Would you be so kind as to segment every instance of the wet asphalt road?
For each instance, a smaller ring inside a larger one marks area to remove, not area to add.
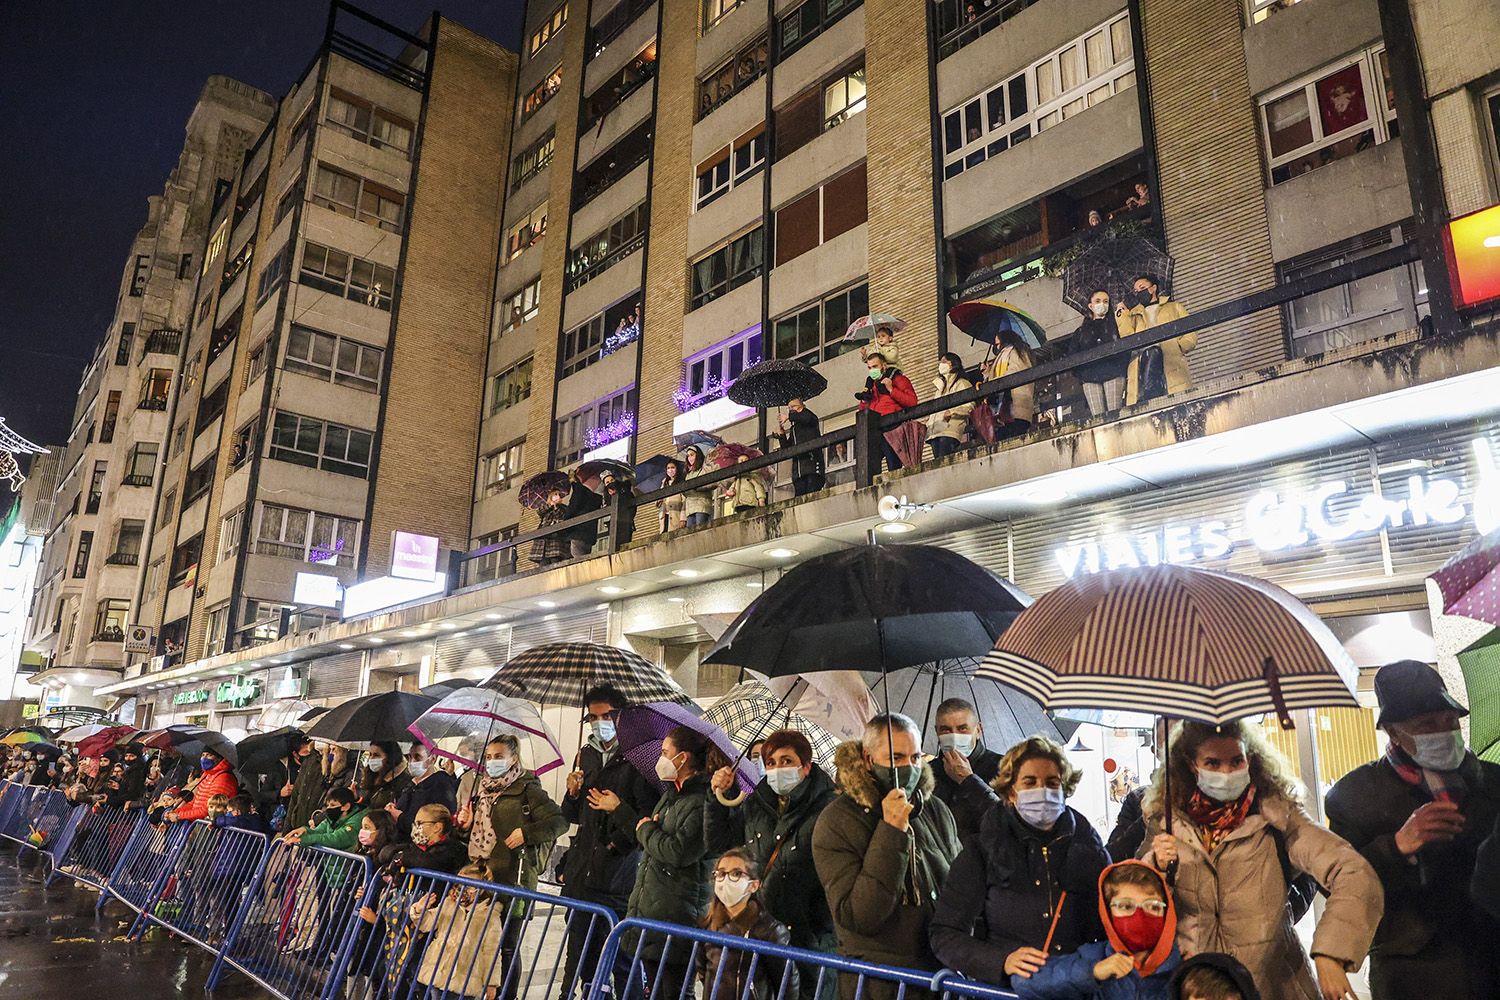
[[[106,906],[102,916],[95,917],[96,892],[61,878],[50,888],[43,887],[41,859],[32,852],[21,852],[7,840],[0,849],[0,997],[33,1000],[148,1000],[180,997],[201,1000],[213,957],[196,946],[170,939],[157,928],[147,940],[132,944],[122,939],[134,913],[115,900]],[[269,995],[247,979],[230,969],[214,996],[218,1000],[238,1000]]]

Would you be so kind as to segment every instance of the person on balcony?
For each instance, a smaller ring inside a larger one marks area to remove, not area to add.
[[[606,469],[600,474],[600,483],[604,504],[608,506],[618,500],[618,525],[614,527],[617,543],[621,547],[629,544],[633,536],[637,506],[632,484],[628,479],[618,478],[613,471]]]
[[[931,447],[934,458],[941,459],[956,453],[963,439],[974,403],[956,405],[945,411],[935,414],[928,418],[927,442]],[[947,352],[939,356],[937,365],[938,375],[931,381],[936,395],[942,397],[971,390],[974,386],[964,375],[964,366],[957,353]]]
[[[658,519],[660,531],[664,534],[684,527],[686,515],[686,494],[678,493],[667,497],[658,502]],[[683,464],[682,459],[672,458],[666,462],[660,489],[665,489],[681,485],[684,479]]]
[[[1080,364],[1074,370],[1082,385],[1085,398],[1092,416],[1096,417],[1119,410],[1122,402],[1129,359],[1128,355],[1121,355]],[[1088,314],[1068,341],[1069,352],[1075,354],[1117,342],[1120,335],[1118,323],[1110,317],[1112,303],[1109,291],[1101,289],[1092,292],[1088,302]]]
[[[872,350],[865,356],[868,374],[864,390],[855,394],[862,410],[869,410],[881,415],[892,415],[917,405],[918,398],[910,380],[881,353]],[[887,471],[894,471],[903,468],[903,462],[886,437],[881,434],[881,447]]]
[[[1186,355],[1197,347],[1197,333],[1190,333],[1136,352],[1130,361],[1127,373],[1125,404],[1129,406],[1162,396],[1183,392],[1191,387],[1191,374]],[[1161,291],[1159,278],[1152,274],[1143,274],[1134,278],[1131,302],[1116,304],[1115,316],[1120,338],[1129,337],[1186,317],[1188,312],[1183,305]]]
[[[701,489],[689,490],[684,496],[684,508],[686,527],[693,528],[708,524],[713,516],[715,487],[710,486]],[[691,479],[706,475],[711,471],[706,466],[704,452],[696,446],[690,446],[684,451],[685,470],[684,479]]]
[[[820,422],[818,416],[806,406],[805,401],[799,398],[793,398],[788,402],[787,412],[779,422],[780,430],[776,435],[782,447],[796,446],[813,440],[820,436]],[[792,459],[792,475],[793,495],[799,497],[822,489],[825,484],[822,450],[800,455]]]
[[[723,516],[729,516],[765,507],[767,502],[767,492],[759,471],[740,473],[720,487],[719,496],[722,503]],[[737,464],[747,462],[751,456],[743,454],[736,459]]]
[[[1023,436],[1033,427],[1036,411],[1034,383],[1014,386],[1006,391],[1004,400],[997,410],[996,441]],[[995,380],[1034,367],[1034,359],[1030,348],[1018,337],[1007,329],[996,333],[993,339],[995,357],[990,367],[989,380]]]
[[[560,530],[555,530],[532,541],[529,558],[539,566],[545,567],[562,562],[569,558],[571,550],[571,542],[567,533]],[[539,512],[539,530],[560,524],[567,518],[568,492],[553,489],[548,495],[545,503]]]
[[[575,473],[570,485],[566,503],[563,512],[563,519],[566,520],[599,510],[605,505],[602,497],[582,483]],[[590,554],[597,541],[599,521],[595,520],[582,523],[566,531],[570,558],[581,558]]]

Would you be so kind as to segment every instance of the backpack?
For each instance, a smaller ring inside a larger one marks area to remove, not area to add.
[[[1298,923],[1311,908],[1316,895],[1320,893],[1327,896],[1327,891],[1310,875],[1297,869],[1290,860],[1284,834],[1269,822],[1265,825],[1275,844],[1283,876],[1287,887],[1286,900],[1291,911],[1293,924]]]
[[[524,845],[521,860],[521,876],[523,880],[528,872],[540,879],[545,876],[556,845],[556,839],[540,843]],[[532,820],[534,795],[546,795],[537,782],[528,782],[523,795],[522,812],[524,821],[528,823]]]

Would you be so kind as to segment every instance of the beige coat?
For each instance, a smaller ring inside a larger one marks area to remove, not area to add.
[[[720,488],[719,496],[722,504],[722,510],[725,517],[734,516],[739,505],[762,507],[767,504],[767,492],[759,472],[752,472],[737,476],[726,483]]]
[[[1301,806],[1279,797],[1261,798],[1259,812],[1251,815],[1208,855],[1203,849],[1197,826],[1179,811],[1173,820],[1180,861],[1173,890],[1178,917],[1177,942],[1185,958],[1203,952],[1227,952],[1247,967],[1265,1000],[1316,1000],[1320,996],[1308,956],[1302,951],[1286,903],[1286,880],[1268,823],[1282,832],[1292,866],[1314,877],[1329,894],[1313,935],[1312,953],[1337,959],[1351,970],[1363,963],[1384,909],[1383,889],[1371,866],[1349,843],[1314,821]],[[1142,857],[1150,855],[1152,838],[1162,830],[1160,811],[1147,814]]]
[[[1035,423],[1035,389],[1034,382],[1017,386],[1009,390],[1011,419]],[[992,380],[1033,367],[1013,346],[1006,346],[1001,350],[994,363],[991,375]]]
[[[948,438],[962,441],[969,415],[975,405],[970,402],[933,415],[928,418],[928,438]],[[971,390],[974,386],[969,381],[955,374],[951,374],[946,377],[940,376],[936,377],[931,381],[937,397]]]
[[[422,933],[430,935],[416,978],[421,984],[447,990],[452,994],[467,996],[483,996],[486,986],[501,986],[504,973],[499,959],[505,913],[504,908],[495,908],[489,900],[478,900],[470,907],[462,907],[451,891],[436,909],[421,913],[418,928]]]
[[[1185,317],[1189,314],[1181,304],[1165,295],[1161,294],[1153,323],[1146,307],[1138,305],[1115,317],[1120,337],[1125,338]],[[1160,344],[1168,393],[1173,394],[1187,390],[1191,385],[1191,375],[1186,355],[1197,347],[1197,333],[1190,333]],[[1139,402],[1139,385],[1138,358],[1132,357],[1127,371],[1126,406]]]

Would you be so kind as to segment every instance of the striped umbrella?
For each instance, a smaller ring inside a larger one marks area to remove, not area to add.
[[[631,651],[608,645],[583,642],[558,642],[533,647],[511,658],[479,686],[507,696],[526,699],[540,704],[576,708],[581,706],[584,694],[596,685],[607,684],[613,686],[632,704],[670,701],[686,706],[693,704],[688,695],[662,668]]]
[[[1213,725],[1273,711],[1289,729],[1293,710],[1329,706],[1355,707],[1356,667],[1331,632],[1311,610],[1280,588],[1247,576],[1172,565],[1079,576],[1035,602],[1011,624],[977,672],[1028,693],[1048,709],[1085,708],[1122,709],[1199,720]]]

